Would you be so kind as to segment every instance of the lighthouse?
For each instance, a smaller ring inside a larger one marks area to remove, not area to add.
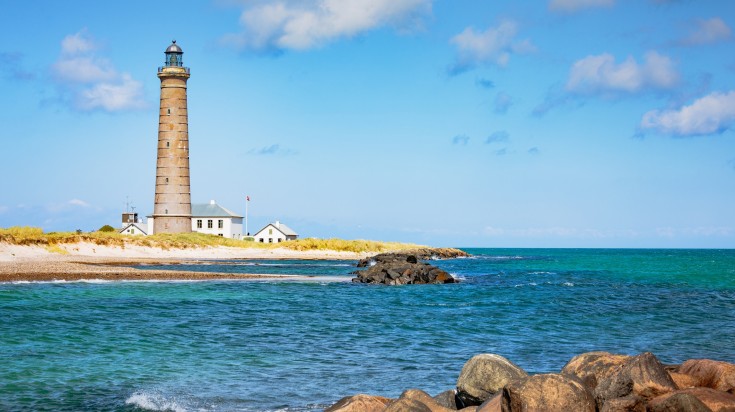
[[[190,182],[187,95],[187,81],[190,76],[189,68],[183,66],[183,51],[175,41],[165,51],[165,65],[158,68],[158,76],[161,82],[155,190],[153,217],[153,233],[183,233],[192,231]]]

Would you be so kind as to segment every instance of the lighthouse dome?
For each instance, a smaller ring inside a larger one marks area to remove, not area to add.
[[[176,44],[176,40],[173,40],[171,45],[166,49],[165,53],[183,53],[183,50]]]

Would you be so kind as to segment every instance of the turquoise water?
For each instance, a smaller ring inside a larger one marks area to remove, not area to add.
[[[461,284],[390,287],[359,285],[343,282],[208,281],[204,282],[79,282],[0,284],[0,410],[92,410],[293,411],[320,410],[345,395],[367,393],[396,397],[405,388],[418,387],[433,394],[453,387],[463,363],[477,352],[500,353],[530,372],[558,371],[574,355],[595,349],[631,354],[652,350],[666,364],[701,357],[735,361],[735,250],[619,250],[467,249],[476,257],[434,262],[463,280]],[[230,261],[175,268],[214,271],[306,274],[340,278],[353,270],[346,261]]]

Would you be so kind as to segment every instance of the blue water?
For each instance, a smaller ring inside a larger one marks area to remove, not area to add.
[[[467,249],[475,257],[433,262],[464,280],[461,284],[388,287],[324,281],[88,282],[0,284],[0,410],[92,410],[293,411],[320,410],[345,395],[364,393],[395,397],[405,388],[417,387],[433,394],[453,387],[464,362],[476,353],[500,353],[531,373],[557,371],[576,354],[597,349],[629,354],[652,351],[666,364],[703,357],[735,362],[735,250],[671,250]],[[343,277],[353,270],[346,261],[249,261],[208,262],[191,266],[174,265],[177,270],[208,270],[220,272],[303,274]]]

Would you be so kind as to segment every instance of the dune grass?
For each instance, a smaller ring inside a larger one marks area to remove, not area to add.
[[[63,251],[59,245],[87,242],[102,246],[112,246],[124,248],[129,245],[152,247],[164,249],[180,249],[221,246],[239,248],[258,248],[265,249],[282,248],[299,251],[339,251],[361,253],[378,253],[390,251],[413,249],[423,247],[418,245],[393,242],[386,242],[363,240],[325,239],[308,238],[276,243],[263,243],[233,239],[199,233],[159,234],[148,236],[132,236],[120,234],[116,232],[103,232],[99,231],[87,233],[65,232],[54,232],[44,233],[40,227],[17,227],[0,228],[0,242],[17,245],[35,245],[42,246],[51,251],[58,252]]]

